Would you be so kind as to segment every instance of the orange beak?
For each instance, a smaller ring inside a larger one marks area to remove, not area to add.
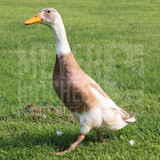
[[[42,18],[40,18],[40,13],[39,13],[30,19],[24,22],[24,24],[28,26],[29,25],[42,23]]]

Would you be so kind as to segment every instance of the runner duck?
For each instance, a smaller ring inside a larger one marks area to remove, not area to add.
[[[101,135],[101,132],[114,131],[119,130],[126,126],[130,123],[135,122],[135,117],[130,118],[128,113],[119,107],[108,97],[97,83],[85,73],[82,70],[76,61],[71,51],[67,38],[63,22],[61,17],[59,13],[55,9],[51,8],[45,8],[40,11],[32,18],[24,22],[25,25],[28,25],[41,23],[47,25],[52,31],[56,41],[56,61],[53,74],[53,86],[58,96],[66,107],[70,110],[79,122],[81,127],[81,134],[75,143],[71,145],[68,149],[62,152],[57,152],[56,155],[62,155],[68,152],[73,150],[77,147],[79,143],[83,141],[85,137],[90,130],[94,130],[97,132],[99,141],[107,140]]]

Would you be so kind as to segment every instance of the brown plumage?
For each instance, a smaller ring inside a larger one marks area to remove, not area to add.
[[[83,72],[74,58],[72,53],[70,53],[66,55],[56,56],[56,61],[53,74],[53,85],[57,94],[64,104],[69,110],[73,112],[82,113],[88,111],[97,107],[99,102],[95,95],[92,92],[90,88],[90,84],[96,88],[99,86],[92,80],[94,82],[91,82],[91,78]]]

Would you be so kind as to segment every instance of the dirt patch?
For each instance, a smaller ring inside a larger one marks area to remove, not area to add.
[[[63,121],[66,122],[70,122],[72,123],[74,118],[73,117],[71,113],[66,113],[66,111],[62,109],[63,110],[59,110],[57,107],[53,106],[44,107],[40,106],[36,106],[32,104],[29,104],[27,105],[23,108],[20,109],[20,115],[24,117],[29,120],[36,120],[34,121],[45,119],[47,120],[48,115],[51,118],[55,118],[55,116],[59,118]]]
[[[23,114],[27,112],[41,113],[43,113],[44,109],[40,106],[35,106],[32,104],[28,104],[27,106],[21,109],[20,110],[21,114]]]

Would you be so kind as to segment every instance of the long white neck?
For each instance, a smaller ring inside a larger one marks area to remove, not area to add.
[[[62,19],[59,19],[57,23],[52,26],[51,27],[52,30],[56,41],[56,54],[58,55],[67,54],[71,52],[69,44],[67,38],[66,33]]]

